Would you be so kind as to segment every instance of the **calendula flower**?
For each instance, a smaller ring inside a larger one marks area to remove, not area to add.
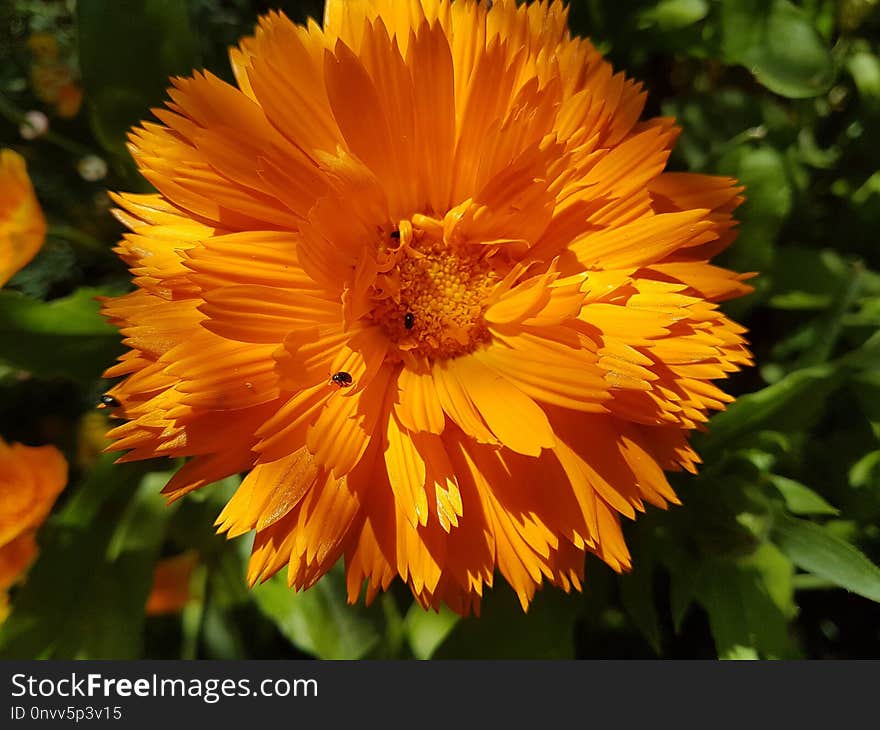
[[[677,129],[668,117],[640,121],[645,98],[640,85],[613,71],[588,40],[570,37],[563,4],[424,0],[328,0],[324,24],[301,27],[273,12],[231,54],[237,88],[207,73],[174,80],[170,103],[131,135],[131,153],[158,194],[117,196],[121,219],[131,230],[117,250],[134,272],[137,291],[104,304],[131,349],[107,377],[127,376],[109,394],[125,423],[111,433],[126,460],[179,455],[191,458],[165,488],[172,500],[232,473],[250,471],[217,522],[230,537],[256,531],[248,578],[254,584],[285,568],[290,586],[307,588],[343,557],[352,602],[365,587],[368,601],[400,576],[422,605],[472,611],[498,571],[513,587],[525,608],[544,580],[568,590],[581,588],[585,552],[593,552],[618,571],[630,566],[619,517],[677,501],[663,470],[696,469],[687,435],[731,399],[711,382],[750,362],[741,327],[721,314],[717,302],[747,292],[741,276],[711,265],[708,260],[731,242],[739,190],[732,179],[663,172]]]
[[[191,584],[193,572],[198,564],[198,553],[191,551],[159,561],[154,571],[153,583],[145,608],[146,615],[160,615],[180,612],[191,599]]]
[[[44,521],[67,481],[67,464],[62,454],[53,446],[30,447],[18,443],[10,445],[0,438],[0,620],[5,617],[8,606],[7,593],[10,587],[21,579],[37,554],[36,532]]]
[[[0,286],[4,285],[10,278],[33,258],[43,245],[46,232],[46,223],[27,171],[24,159],[18,153],[4,148],[0,153]]]

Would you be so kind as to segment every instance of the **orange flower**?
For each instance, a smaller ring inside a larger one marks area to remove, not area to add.
[[[59,116],[63,118],[73,118],[79,113],[83,99],[83,92],[81,87],[74,82],[70,82],[63,85],[58,91],[58,96],[56,100],[56,111]]]
[[[145,610],[148,615],[156,615],[176,613],[182,610],[190,600],[190,585],[193,572],[198,562],[198,554],[194,552],[189,552],[159,561],[154,571],[153,584],[146,605]]]
[[[28,39],[28,47],[37,61],[44,63],[53,62],[58,58],[59,52],[59,48],[57,40],[52,34],[43,32],[32,34]]]
[[[0,286],[4,285],[10,278],[33,258],[43,245],[46,232],[46,223],[27,173],[25,161],[20,155],[10,149],[2,149],[0,153]]]
[[[6,593],[11,586],[20,579],[37,554],[36,532],[47,516],[58,495],[67,483],[67,464],[62,454],[54,446],[31,447],[20,444],[8,445],[0,438],[0,618],[5,617]]]
[[[31,68],[31,86],[36,97],[42,102],[53,105],[59,102],[60,94],[64,88],[72,83],[72,72],[65,64],[53,62],[51,63],[36,63]]]
[[[230,537],[256,530],[248,580],[260,582],[285,567],[290,585],[306,589],[344,556],[352,602],[366,585],[368,601],[399,575],[422,605],[473,611],[498,570],[527,606],[541,582],[580,589],[586,550],[620,571],[631,566],[618,518],[677,500],[662,470],[696,469],[686,434],[731,399],[710,382],[750,362],[741,327],[720,313],[717,302],[748,292],[742,276],[708,264],[709,258],[732,242],[739,189],[733,180],[663,171],[677,131],[669,118],[638,121],[646,98],[639,85],[614,72],[588,41],[570,37],[563,4],[459,1],[328,0],[324,26],[298,27],[280,14],[269,14],[231,55],[238,89],[209,74],[174,80],[170,104],[131,135],[131,152],[159,194],[117,196],[120,218],[131,230],[117,250],[131,267],[138,290],[105,303],[106,315],[121,326],[130,350],[106,376],[128,376],[110,392],[127,422],[110,432],[126,461],[163,455],[192,457],[165,488],[172,500],[232,473],[251,470],[217,521]]]

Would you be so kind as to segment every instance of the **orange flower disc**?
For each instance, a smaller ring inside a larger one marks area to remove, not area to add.
[[[9,149],[2,149],[0,153],[0,287],[8,282],[11,277],[33,259],[44,243],[46,231],[46,223],[27,171],[24,159],[17,153]]]
[[[306,589],[344,557],[351,601],[365,588],[369,600],[400,576],[422,605],[471,612],[498,570],[526,606],[544,580],[568,590],[581,587],[585,551],[594,553],[618,571],[631,566],[618,518],[676,501],[663,470],[696,469],[686,435],[732,399],[710,382],[751,362],[740,327],[719,312],[718,302],[748,292],[741,275],[710,265],[710,258],[731,243],[740,190],[732,179],[663,172],[677,130],[667,117],[640,121],[646,94],[603,60],[588,40],[570,37],[563,4],[426,0],[328,0],[324,25],[301,27],[273,12],[231,54],[237,88],[207,73],[174,80],[169,104],[130,136],[132,154],[157,195],[118,195],[119,217],[131,230],[117,250],[132,269],[137,291],[105,302],[106,315],[120,326],[130,350],[106,376],[125,378],[110,392],[126,422],[110,432],[124,459],[190,456],[165,490],[174,499],[235,472],[250,471],[217,522],[230,537],[256,530],[248,580],[260,582],[286,567],[289,585]]]

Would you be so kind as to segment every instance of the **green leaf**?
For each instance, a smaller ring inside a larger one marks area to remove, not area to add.
[[[880,58],[868,51],[859,51],[851,55],[847,61],[847,68],[851,75],[861,96],[869,106],[875,109],[880,107]]]
[[[573,659],[574,624],[581,610],[581,598],[576,595],[567,595],[559,589],[548,587],[536,594],[527,614],[523,611],[518,598],[506,583],[498,583],[484,596],[479,617],[470,616],[458,622],[446,640],[435,652],[434,658],[447,659]]]
[[[874,371],[875,375],[880,373],[876,372],[880,369],[880,331],[873,333],[860,347],[846,354],[840,361],[849,367],[855,369],[863,369],[869,371]]]
[[[805,515],[837,515],[840,511],[831,505],[820,495],[808,487],[794,480],[777,475],[770,475],[769,478],[774,487],[779,491],[785,501],[787,509],[794,514]]]
[[[168,521],[178,507],[179,503],[168,504],[166,497],[160,493],[172,476],[172,472],[155,472],[146,475],[142,480],[135,496],[118,519],[116,529],[107,549],[107,557],[112,561],[128,553],[154,552],[165,536]]]
[[[640,25],[645,26],[655,25],[664,31],[676,30],[690,26],[705,18],[709,11],[708,1],[704,0],[662,0],[653,7],[643,11],[639,15]]]
[[[405,635],[414,656],[419,659],[429,659],[448,636],[461,617],[444,606],[438,611],[425,610],[417,603],[413,603],[406,615],[404,625]]]
[[[42,377],[59,376],[82,382],[88,382],[98,378],[122,351],[118,331],[100,316],[96,295],[107,293],[96,289],[82,288],[66,298],[45,302],[34,300],[12,291],[0,291],[0,358],[9,364]]]
[[[189,20],[187,3],[175,0],[77,0],[76,15],[79,45],[79,60],[93,131],[103,146],[118,157],[127,161],[126,134],[131,127],[149,116],[150,109],[161,102],[173,75],[190,74],[197,64],[197,45]]]
[[[46,526],[40,536],[40,555],[14,601],[12,613],[0,630],[0,658],[105,659],[132,659],[141,657],[145,602],[152,583],[153,566],[165,533],[164,528],[169,511],[149,480],[144,480],[133,495],[129,484],[136,483],[144,466],[113,465],[104,457],[75,496]],[[125,513],[139,519],[123,519]]]
[[[381,646],[391,624],[402,620],[391,612],[390,621],[383,604],[392,600],[390,595],[384,595],[371,606],[347,604],[345,577],[341,565],[337,566],[307,591],[297,592],[288,587],[284,571],[252,590],[253,596],[263,613],[275,622],[279,629],[297,648],[323,659],[359,659],[372,653],[381,655],[383,649],[394,649]]]
[[[853,465],[849,471],[849,482],[852,487],[857,488],[869,488],[880,489],[880,450],[875,450],[866,454]]]
[[[880,371],[861,373],[853,379],[852,388],[857,398],[860,409],[870,423],[875,436],[880,440]]]
[[[168,473],[148,473],[141,479],[138,487],[116,519],[109,523],[114,527],[94,574],[88,577],[88,596],[78,607],[77,621],[55,646],[53,655],[57,657],[118,658],[139,658],[142,654],[142,637],[144,621],[144,607],[152,585],[154,568],[166,534],[167,523],[178,505],[168,505],[160,490],[169,477]],[[113,464],[108,475],[119,491],[118,473],[121,466]],[[88,525],[84,529],[91,530],[94,526]],[[138,470],[142,471],[145,465],[139,465]],[[122,468],[123,475],[130,470]]]
[[[706,570],[702,572],[697,597],[706,610],[719,658],[726,659],[788,658],[794,653],[788,634],[787,619],[769,594],[760,572],[748,566],[726,561],[716,561]]]
[[[72,272],[77,272],[77,264],[76,255],[72,247],[66,242],[53,237],[50,232],[35,258],[26,266],[14,275],[10,281],[10,285],[30,297],[39,299],[46,298],[55,286],[70,280]]]
[[[849,266],[846,279],[840,286],[836,294],[833,304],[816,323],[816,340],[798,360],[798,365],[803,367],[826,362],[832,354],[842,329],[844,316],[856,301],[860,290],[863,267],[857,263]]]
[[[711,419],[708,433],[695,441],[701,453],[705,456],[731,446],[733,441],[751,432],[763,429],[788,430],[794,431],[806,428],[811,420],[822,408],[825,400],[839,385],[845,374],[842,369],[831,364],[822,364],[793,372],[771,385],[759,391],[741,396],[725,410]]]
[[[745,66],[766,87],[776,93],[789,98],[808,98],[817,96],[827,91],[834,79],[834,66],[830,52],[806,13],[787,0],[722,0],[721,9],[722,51],[727,61]]]
[[[794,599],[794,588],[795,568],[791,561],[773,544],[765,542],[752,554],[738,561],[740,566],[747,569],[755,569],[761,576],[765,587],[772,600],[787,619],[791,620],[797,615],[798,609]]]
[[[655,598],[653,591],[653,572],[652,565],[646,561],[637,565],[636,569],[629,573],[619,577],[620,592],[623,605],[633,622],[648,642],[654,651],[659,655],[662,651],[661,633]]]
[[[776,251],[776,241],[781,227],[791,210],[793,202],[792,184],[785,160],[778,150],[767,144],[755,145],[738,144],[732,147],[720,157],[715,172],[721,172],[737,178],[746,187],[746,201],[736,215],[741,221],[736,245],[725,252],[724,265],[739,271],[766,272],[772,270]],[[773,280],[760,276],[750,281],[756,288],[756,294],[728,305],[731,314],[736,317],[742,314],[767,292]]]
[[[842,320],[843,325],[847,327],[862,327],[869,330],[876,331],[880,326],[880,297],[866,297],[859,300],[857,306],[857,310],[845,314]]]
[[[742,218],[745,231],[738,236],[751,246],[758,246],[749,242],[756,238],[765,247],[775,239],[779,227],[791,211],[793,198],[792,186],[784,158],[774,147],[764,144],[753,146],[739,145],[730,150],[721,157],[718,164],[720,171],[736,177],[747,189],[746,201],[737,215]],[[757,251],[749,255],[766,271],[773,259],[768,255],[761,257]],[[738,240],[737,247],[742,243]]]
[[[690,565],[690,569],[685,569],[681,566],[670,567],[670,608],[674,631],[679,635],[684,620],[697,595],[697,590],[700,580],[701,567]]]
[[[223,610],[211,601],[204,610],[204,616],[200,618],[202,625],[198,628],[202,633],[201,639],[206,649],[207,656],[212,659],[231,660],[239,660],[248,656],[247,628],[239,626],[234,619],[234,615]]]
[[[778,248],[771,274],[774,286],[774,293],[768,302],[773,308],[800,310],[825,310],[834,300],[846,282],[852,267],[838,252],[831,250],[819,250],[788,246]]]
[[[771,539],[794,564],[806,571],[876,602],[880,602],[880,569],[853,545],[841,539],[815,523],[778,514],[770,534]]]

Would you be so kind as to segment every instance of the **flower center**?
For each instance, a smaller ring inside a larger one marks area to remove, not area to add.
[[[455,357],[472,351],[489,338],[488,329],[483,319],[487,298],[498,278],[486,256],[486,248],[479,246],[451,246],[439,237],[420,230],[412,231],[407,229],[399,240],[399,247],[388,251],[394,262],[386,272],[377,278],[374,294],[376,305],[372,314],[405,359],[407,354],[420,355],[434,360]]]

